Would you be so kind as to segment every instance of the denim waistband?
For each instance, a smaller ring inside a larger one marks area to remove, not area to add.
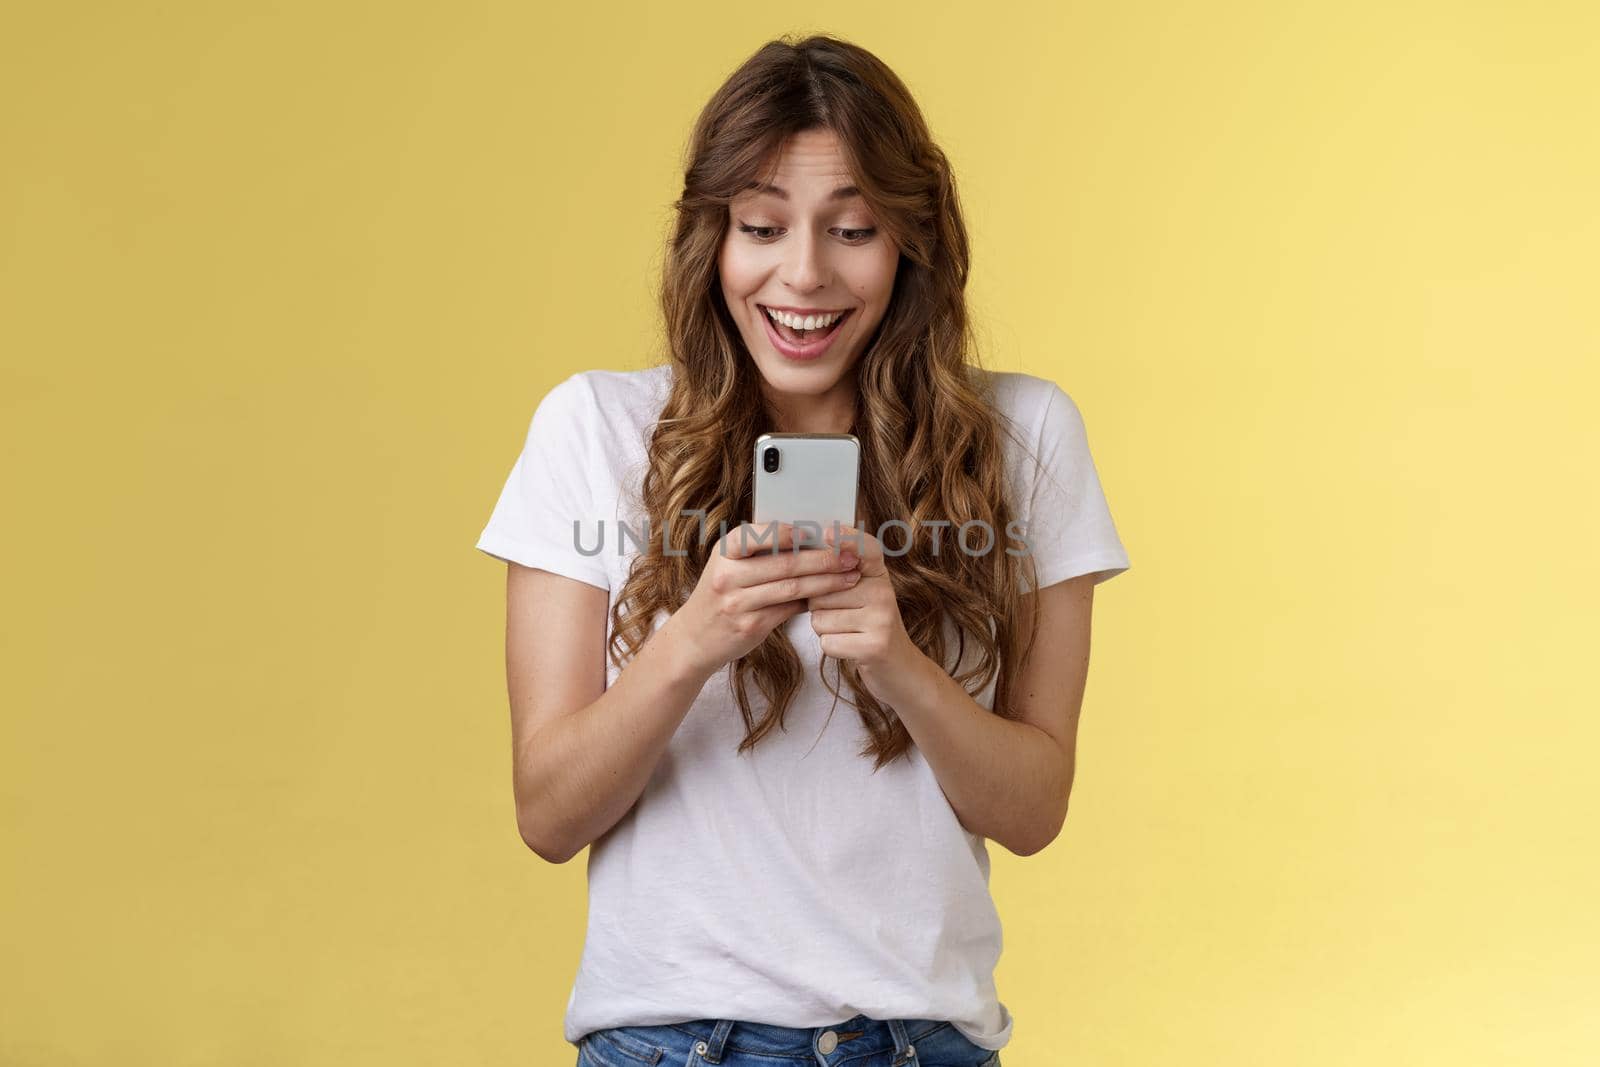
[[[943,1021],[926,1019],[902,1019],[878,1020],[859,1014],[843,1022],[811,1028],[794,1028],[736,1020],[706,1019],[671,1023],[673,1028],[684,1032],[706,1044],[701,1058],[710,1063],[719,1063],[725,1050],[804,1057],[808,1061],[818,1049],[826,1054],[837,1049],[855,1055],[894,1050],[896,1063],[909,1060],[915,1040],[945,1025]]]

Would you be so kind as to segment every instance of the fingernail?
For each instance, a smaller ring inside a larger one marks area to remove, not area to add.
[[[861,575],[859,571],[851,571],[844,576],[847,584],[852,584],[858,580]]]
[[[842,566],[847,567],[853,566],[858,562],[858,558],[855,552],[849,550],[845,550],[840,553],[840,558]]]

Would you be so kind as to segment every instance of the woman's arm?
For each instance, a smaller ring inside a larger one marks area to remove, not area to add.
[[[564,863],[616,823],[638,798],[665,749],[711,672],[695,666],[671,619],[653,633],[608,689],[605,682],[608,593],[593,584],[508,562],[506,647],[507,681],[512,716],[513,780],[517,822],[523,841],[549,862]]]
[[[920,651],[897,667],[870,672],[928,762],[963,826],[1000,844],[1021,857],[1037,853],[1055,839],[1064,823],[1075,772],[1076,736],[1089,663],[1094,576],[1086,574],[1045,587],[1022,598],[1037,613],[1039,628],[1032,651],[1023,662],[1011,704],[1017,720],[1004,719],[979,705],[951,676]]]
[[[849,588],[858,578],[855,554],[796,545],[793,526],[782,524],[764,552],[746,523],[717,541],[689,599],[651,635],[608,688],[605,684],[609,597],[605,589],[508,561],[506,662],[513,723],[514,787],[519,831],[530,848],[550,862],[565,862],[611,828],[638,799],[671,739],[708,678],[751,650],[773,629],[806,608],[808,597]]]
[[[1024,627],[1035,612],[1038,628],[1033,649],[1022,663],[1011,702],[1015,719],[1003,718],[980,705],[949,673],[918,648],[906,634],[881,544],[866,531],[850,531],[839,540],[862,547],[862,581],[852,590],[811,598],[812,622],[826,654],[852,660],[868,690],[896,713],[928,763],[963,827],[1022,855],[1032,855],[1053,841],[1064,823],[1074,774],[1077,725],[1087,677],[1094,581],[1092,573],[1055,583],[1024,596]]]

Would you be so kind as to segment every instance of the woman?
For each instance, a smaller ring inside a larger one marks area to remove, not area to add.
[[[563,1030],[584,1065],[680,1064],[995,1067],[1013,1026],[992,982],[1002,934],[989,891],[988,838],[1023,856],[1045,847],[1065,819],[1089,645],[1092,586],[1128,568],[1071,398],[1048,380],[975,366],[963,296],[969,252],[950,170],[903,83],[870,52],[824,35],[763,46],[711,98],[695,127],[661,288],[670,360],[642,372],[583,371],[543,398],[478,548],[508,562],[507,652],[518,825],[528,846],[554,863],[589,847],[589,927]],[[799,544],[785,527],[779,552],[749,542],[753,440],[764,431],[854,433],[861,442],[859,529],[821,546]]]

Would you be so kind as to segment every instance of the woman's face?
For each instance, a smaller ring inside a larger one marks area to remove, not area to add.
[[[764,392],[795,424],[828,421],[847,427],[854,402],[854,365],[888,308],[900,252],[878,225],[860,194],[854,192],[833,131],[815,130],[796,134],[785,144],[768,188],[747,190],[730,205],[729,225],[718,260],[724,299],[761,374]],[[768,308],[800,316],[843,312],[843,319],[830,324],[813,320],[813,330],[795,333],[792,325],[774,322]]]

